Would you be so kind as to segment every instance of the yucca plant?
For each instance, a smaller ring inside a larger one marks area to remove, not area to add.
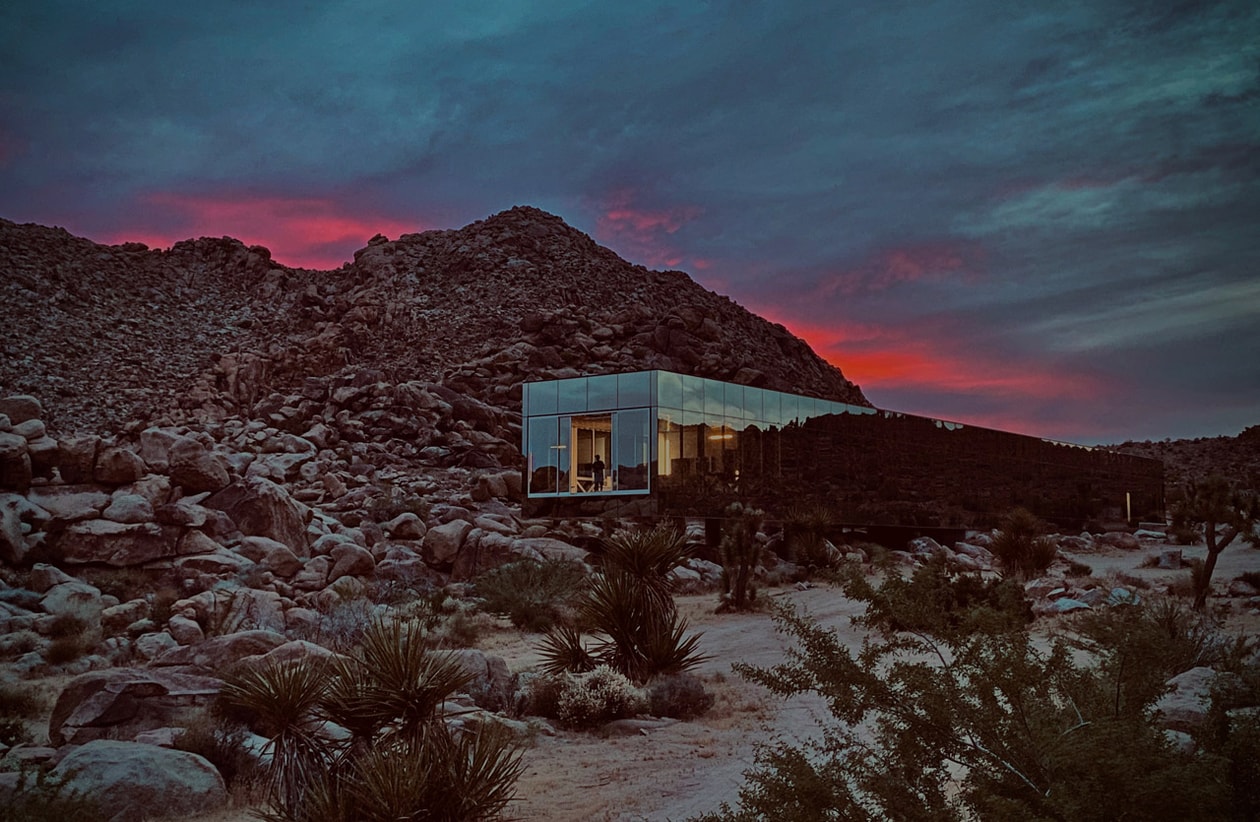
[[[835,526],[836,518],[831,509],[822,504],[794,506],[788,509],[783,526],[783,537],[793,560],[802,566],[825,567],[831,563],[826,550],[828,535]]]
[[[1046,570],[1058,555],[1057,547],[1052,540],[1042,535],[1044,527],[1034,514],[1023,508],[1015,508],[1003,519],[991,545],[991,550],[1005,573],[1023,579],[1030,578]]]
[[[684,623],[678,621],[670,573],[690,556],[683,535],[673,527],[659,526],[645,530],[617,532],[605,541],[603,572],[595,578],[578,610],[582,623],[592,627],[594,634],[589,650],[576,629],[560,628],[547,633],[540,647],[544,670],[551,673],[588,671],[599,665],[606,665],[639,683],[659,674],[689,669],[705,659],[698,652],[698,635],[687,636]]]
[[[752,607],[756,597],[756,591],[752,584],[752,576],[760,557],[761,545],[755,540],[764,515],[762,511],[734,502],[725,510],[726,524],[721,546],[723,565],[723,606],[736,610],[744,610]]]
[[[267,789],[275,804],[286,811],[297,808],[307,785],[330,767],[337,753],[318,733],[317,709],[329,682],[329,669],[324,661],[306,658],[242,669],[227,677],[220,690],[220,698],[228,707],[246,715],[255,729],[270,739],[271,764],[267,771]]]
[[[521,769],[519,749],[506,734],[492,729],[457,737],[439,715],[442,702],[472,679],[452,655],[433,650],[420,620],[374,622],[368,626],[356,655],[327,662],[300,660],[247,669],[229,678],[221,692],[225,704],[250,715],[255,726],[271,735],[270,803],[263,818],[286,822],[339,822],[353,820],[480,820],[494,817],[511,797]],[[350,739],[343,742],[315,732],[322,720],[330,720],[350,731]]]

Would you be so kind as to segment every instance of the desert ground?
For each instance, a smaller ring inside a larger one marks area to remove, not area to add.
[[[711,657],[697,670],[717,700],[706,716],[690,722],[651,722],[627,735],[604,737],[599,734],[562,731],[538,734],[528,741],[523,774],[507,817],[514,820],[633,822],[640,820],[678,820],[717,809],[723,801],[734,802],[744,771],[753,766],[757,745],[777,737],[792,741],[808,738],[827,717],[820,701],[806,697],[783,701],[731,672],[733,661],[769,666],[783,659],[787,641],[777,633],[769,613],[715,614],[716,594],[680,596],[679,608],[695,630],[703,631],[703,651]],[[1111,550],[1072,557],[1091,566],[1095,579],[1141,591],[1160,592],[1189,573],[1140,566],[1166,545],[1155,543],[1140,551]],[[829,584],[818,584],[811,588],[784,587],[763,592],[768,600],[804,610],[839,633],[850,647],[859,647],[864,633],[849,622],[862,608]],[[539,661],[533,646],[539,637],[518,631],[504,621],[479,644],[485,650],[504,656],[514,672],[527,670]],[[1225,631],[1260,636],[1260,610],[1242,605],[1242,600],[1219,597],[1212,601]],[[1232,544],[1221,556],[1214,578],[1219,590],[1244,571],[1260,571],[1260,549]],[[247,807],[198,818],[197,822],[234,822],[252,818]],[[1060,628],[1060,617],[1040,617],[1034,631],[1049,638]],[[1184,558],[1203,557],[1205,549],[1201,545],[1184,547]]]

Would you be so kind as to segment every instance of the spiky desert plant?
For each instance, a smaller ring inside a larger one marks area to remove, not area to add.
[[[831,563],[826,548],[828,535],[835,526],[836,518],[831,509],[821,504],[813,505],[798,505],[790,507],[785,516],[783,526],[783,537],[793,560],[802,566],[825,567]]]
[[[990,549],[1006,573],[1019,578],[1027,579],[1045,571],[1057,556],[1057,547],[1052,540],[1044,536],[1042,523],[1028,509],[1016,508],[1004,517],[992,542]]]
[[[545,669],[553,673],[586,671],[597,665],[606,665],[640,683],[660,673],[687,670],[705,659],[698,653],[698,636],[687,636],[685,622],[678,621],[670,573],[690,556],[682,533],[669,526],[657,526],[651,529],[615,533],[605,541],[603,572],[595,578],[578,611],[582,624],[592,626],[594,637],[589,651],[576,630],[564,628],[549,632],[541,646]]]
[[[329,681],[327,664],[322,661],[306,658],[282,662],[272,662],[256,667],[247,667],[227,676],[220,690],[220,698],[229,707],[244,713],[256,730],[269,738],[271,763],[266,773],[267,790],[274,803],[283,810],[294,810],[300,806],[305,787],[330,766],[336,754],[317,732],[317,709]]]

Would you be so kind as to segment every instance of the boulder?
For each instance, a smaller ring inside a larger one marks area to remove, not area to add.
[[[422,555],[426,562],[438,568],[449,568],[454,563],[465,538],[473,528],[472,523],[464,520],[453,520],[429,529],[425,535],[422,548]]]
[[[186,438],[176,431],[169,428],[152,427],[142,431],[139,438],[140,456],[151,469],[158,472],[167,472],[169,468],[169,454],[175,443]]]
[[[397,539],[423,539],[427,530],[425,524],[417,514],[405,511],[382,525],[382,530],[392,538]]]
[[[192,708],[209,704],[217,693],[220,684],[219,680],[183,672],[133,668],[113,668],[79,675],[66,685],[56,701],[49,722],[49,738],[54,745],[77,744],[96,739],[131,739],[138,732],[175,723]]]
[[[211,637],[195,646],[177,648],[164,654],[153,662],[157,666],[188,666],[222,673],[227,671],[244,657],[264,654],[285,643],[286,639],[283,635],[269,630],[249,630],[222,636]]]
[[[515,689],[515,680],[506,662],[502,657],[474,649],[463,649],[450,652],[463,669],[472,675],[473,679],[465,689],[479,707],[494,711],[502,710],[508,705]]]
[[[137,494],[115,493],[112,498],[110,503],[101,514],[105,519],[121,523],[130,523],[149,522],[154,520],[154,509],[149,500],[143,496]]]
[[[31,463],[33,476],[51,478],[58,462],[59,448],[58,442],[50,436],[42,436],[35,439],[28,439],[28,456]]]
[[[26,502],[23,497],[13,494],[0,494],[0,561],[11,566],[17,566],[23,563],[28,549],[26,543],[26,529],[19,512],[19,504]]]
[[[208,507],[224,511],[244,535],[263,536],[284,544],[301,557],[309,556],[306,529],[307,511],[294,500],[285,489],[264,478],[254,477],[235,481],[222,490],[207,498],[204,503]]]
[[[40,401],[32,395],[10,395],[0,399],[0,415],[7,416],[11,424],[15,426],[31,420],[43,418],[43,410]]]
[[[66,778],[65,790],[79,792],[90,797],[111,813],[113,822],[130,822],[156,817],[188,817],[218,810],[227,804],[228,796],[222,776],[210,762],[197,754],[140,743],[98,739],[71,751],[52,771],[53,778]]]
[[[133,643],[133,651],[139,659],[150,661],[157,658],[166,652],[180,645],[169,632],[165,631],[145,633],[137,637]]]
[[[57,530],[67,524],[83,520],[99,518],[104,509],[110,504],[111,495],[91,486],[39,486],[31,490],[29,500],[50,515],[48,529]]]
[[[1168,681],[1169,690],[1154,703],[1157,721],[1162,727],[1192,734],[1202,728],[1206,722],[1211,705],[1212,690],[1220,674],[1208,667],[1196,667],[1179,674]]]
[[[341,543],[333,548],[330,555],[333,565],[328,575],[329,584],[344,576],[369,576],[374,573],[376,563],[370,551],[354,543]]]
[[[94,435],[69,438],[59,442],[57,460],[62,482],[73,484],[92,482],[100,441],[100,437]]]
[[[180,615],[172,615],[168,621],[167,630],[179,645],[192,645],[202,642],[205,638],[202,628],[196,621]]]
[[[588,553],[583,549],[558,539],[546,537],[534,537],[517,539],[513,541],[513,553],[528,556],[539,559],[562,559],[585,563]]]
[[[153,523],[124,524],[101,519],[72,524],[57,537],[56,546],[66,563],[101,563],[118,567],[132,566],[175,555],[179,533],[178,529]]]
[[[40,605],[46,613],[54,615],[69,615],[78,617],[91,624],[99,623],[104,606],[100,589],[81,581],[73,580],[55,585],[48,589],[41,600]]]
[[[1160,551],[1158,562],[1158,568],[1162,570],[1180,570],[1183,566],[1183,556],[1182,549],[1178,548],[1174,549],[1168,549]]]
[[[194,493],[206,491],[214,492],[223,489],[232,481],[225,465],[199,442],[190,438],[182,437],[172,444],[168,453],[168,473],[172,480],[187,491]]]
[[[30,488],[33,476],[33,471],[26,439],[22,436],[0,431],[0,490],[10,490],[24,493]]]
[[[1109,532],[1101,534],[1096,537],[1096,542],[1103,545],[1124,550],[1140,550],[1142,546],[1139,540],[1132,534],[1121,531]]]
[[[55,586],[65,583],[77,581],[56,566],[36,562],[31,568],[29,586],[31,590],[41,594],[45,593]]]
[[[94,471],[94,478],[97,483],[108,485],[122,485],[134,482],[145,475],[147,468],[140,456],[127,448],[115,446],[105,448],[98,455]]]

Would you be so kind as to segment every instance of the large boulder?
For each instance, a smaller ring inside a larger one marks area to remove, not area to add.
[[[23,525],[22,512],[27,503],[24,497],[14,494],[0,494],[0,562],[13,566],[21,565],[27,553],[26,535],[28,528]]]
[[[330,554],[333,564],[328,576],[329,584],[344,576],[371,576],[375,571],[375,560],[372,554],[366,549],[352,542],[344,542],[334,546]]]
[[[58,445],[57,460],[61,478],[63,482],[74,484],[92,482],[94,469],[101,440],[98,436],[92,435],[64,439]]]
[[[28,421],[42,418],[43,414],[42,404],[36,397],[29,395],[10,395],[0,399],[0,415],[7,416],[11,424],[15,426]]]
[[[463,669],[474,678],[465,689],[478,706],[493,711],[501,710],[507,706],[515,688],[515,681],[506,662],[502,657],[474,649],[462,649],[450,652]]]
[[[150,501],[145,497],[138,494],[117,493],[112,496],[109,506],[101,513],[105,519],[121,523],[137,523],[154,521],[154,509]]]
[[[284,544],[301,557],[309,556],[306,528],[308,511],[291,497],[285,489],[264,478],[253,477],[236,481],[204,500],[205,506],[226,512],[243,534],[266,537]]]
[[[138,480],[147,473],[147,467],[138,454],[126,448],[116,446],[106,448],[98,455],[94,471],[95,482],[107,485],[124,485]]]
[[[113,822],[132,822],[159,816],[181,818],[208,813],[227,805],[228,795],[222,777],[211,763],[199,755],[143,743],[106,740],[97,740],[72,750],[53,770],[53,778],[66,778],[65,790],[79,792],[94,800],[111,813]]]
[[[88,519],[97,519],[111,501],[111,495],[91,486],[62,485],[64,486],[49,485],[33,488],[29,495],[30,501],[50,514],[48,526],[48,530],[58,530],[68,524]]]
[[[222,636],[212,637],[195,646],[176,648],[164,654],[153,663],[159,666],[191,666],[224,674],[245,657],[265,654],[286,642],[286,638],[277,632],[266,630],[249,630]]]
[[[217,456],[210,452],[200,443],[190,438],[182,437],[173,444],[168,453],[168,472],[173,482],[192,493],[207,491],[214,492],[224,488],[232,481],[227,468]]]
[[[53,745],[77,744],[96,739],[132,739],[137,733],[175,723],[192,709],[209,704],[218,692],[219,680],[181,671],[125,668],[116,668],[85,673],[72,680],[64,687],[55,704],[49,722],[49,738]]]
[[[180,529],[151,523],[124,524],[102,519],[74,523],[58,536],[56,547],[65,563],[99,563],[120,567],[133,566],[176,555]]]
[[[458,555],[465,538],[473,528],[473,524],[465,520],[454,520],[428,529],[424,537],[422,551],[424,560],[435,567],[450,568]]]
[[[1193,733],[1202,728],[1207,721],[1212,701],[1212,691],[1220,674],[1210,668],[1201,666],[1190,669],[1170,679],[1167,684],[1170,689],[1155,702],[1156,721],[1162,726],[1173,731]]]

